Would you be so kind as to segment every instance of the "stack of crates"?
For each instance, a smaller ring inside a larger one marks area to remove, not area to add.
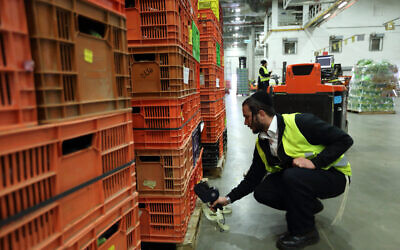
[[[202,169],[199,128],[201,119],[199,84],[200,72],[200,39],[198,30],[197,11],[197,1],[191,0],[132,0],[126,2],[127,30],[131,83],[130,88],[137,176],[137,185],[139,196],[141,238],[142,242],[158,242],[179,243],[183,242],[191,214],[193,210],[193,201],[196,197],[193,191],[193,183],[199,180]]]
[[[56,1],[36,0],[0,0],[0,111],[2,119],[0,126],[0,184],[0,249],[111,249],[140,249],[139,214],[133,147],[132,123],[127,86],[129,82],[125,20],[121,0],[60,0]]]
[[[217,0],[207,1],[201,0],[199,3],[199,19],[200,41],[200,88],[201,112],[204,122],[204,128],[201,135],[201,142],[204,149],[203,160],[203,168],[213,168],[217,167],[219,160],[223,154],[223,133],[225,129],[225,121],[226,119],[224,97],[225,93],[224,78],[223,55],[223,48],[222,27],[215,13],[219,13],[219,5]]]

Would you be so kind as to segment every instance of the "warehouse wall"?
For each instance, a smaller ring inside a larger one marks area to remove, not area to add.
[[[236,74],[236,70],[239,66],[239,57],[246,56],[246,52],[247,48],[237,47],[239,48],[225,48],[224,51],[224,66],[225,79],[227,80],[231,80],[232,78],[232,74]]]
[[[340,13],[335,17],[316,28],[303,31],[272,32],[266,41],[268,43],[269,67],[276,73],[281,74],[282,70],[282,62],[286,60],[288,64],[314,62],[315,60],[314,52],[325,47],[329,47],[329,36],[333,35],[347,38],[359,34],[365,34],[364,41],[348,41],[347,45],[343,45],[341,53],[329,53],[335,55],[335,63],[341,63],[343,67],[352,66],[359,60],[365,58],[369,58],[380,61],[385,59],[400,66],[400,46],[398,45],[400,40],[400,25],[396,25],[394,30],[387,32],[382,24],[400,16],[400,1],[396,0],[358,0],[356,3]],[[371,33],[384,33],[383,51],[369,51],[369,37]],[[284,55],[282,38],[298,38],[296,55]],[[395,23],[399,24],[399,20]],[[273,24],[273,28],[277,26]]]

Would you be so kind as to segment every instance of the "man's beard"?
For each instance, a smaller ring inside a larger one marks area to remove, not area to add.
[[[264,129],[263,124],[258,120],[257,116],[253,116],[252,127],[252,132],[255,134],[257,134],[263,131]]]

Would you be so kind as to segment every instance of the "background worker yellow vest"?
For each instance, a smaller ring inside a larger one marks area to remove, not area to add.
[[[262,76],[259,72],[260,81],[262,82],[269,81],[270,79],[270,77],[266,77]],[[265,71],[263,72],[267,75],[269,73],[266,67],[262,66],[260,67]]]
[[[282,114],[284,121],[285,125],[285,129],[282,136],[282,142],[284,149],[285,154],[293,158],[303,157],[309,159],[316,157],[325,147],[324,145],[313,145],[308,142],[301,132],[297,126],[295,121],[295,117],[296,113],[292,114]],[[327,170],[331,167],[335,167],[339,171],[348,176],[351,176],[351,166],[344,154],[332,163],[321,169]],[[271,173],[277,172],[283,169],[278,166],[270,166],[267,161],[265,154],[260,145],[258,139],[257,140],[256,145],[257,151],[265,166],[267,171]]]

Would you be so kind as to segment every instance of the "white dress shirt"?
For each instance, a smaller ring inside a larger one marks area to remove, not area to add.
[[[278,133],[277,120],[276,115],[275,115],[272,120],[267,132],[260,132],[259,135],[259,139],[264,140],[268,139],[270,144],[270,149],[271,153],[273,156],[277,156],[278,142]]]

